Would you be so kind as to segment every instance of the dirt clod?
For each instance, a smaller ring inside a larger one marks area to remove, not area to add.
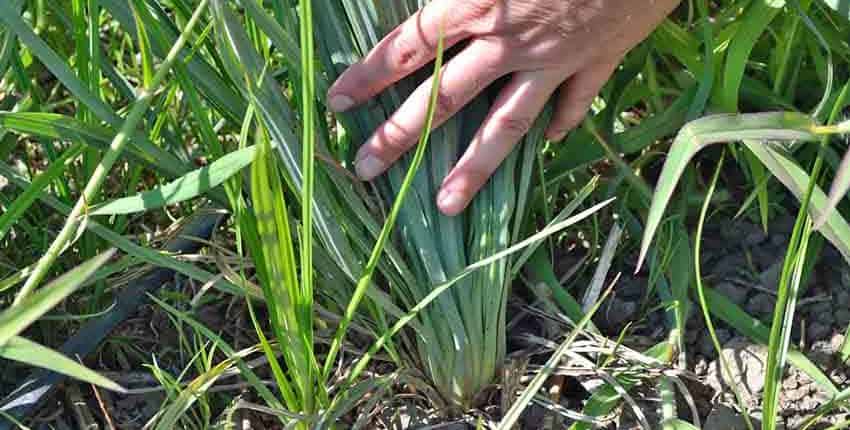
[[[722,354],[728,364],[731,375],[727,375],[723,370],[720,360],[715,360],[710,367],[707,377],[707,383],[716,390],[732,394],[730,387],[738,389],[744,402],[747,407],[755,408],[758,404],[760,394],[764,387],[765,366],[767,358],[767,348],[762,345],[753,343],[742,337],[736,337],[723,346]]]

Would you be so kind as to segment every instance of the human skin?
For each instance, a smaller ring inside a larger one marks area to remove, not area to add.
[[[581,122],[595,97],[629,50],[642,41],[678,4],[680,0],[434,0],[384,38],[367,56],[344,72],[328,91],[328,104],[332,111],[343,112],[368,101],[399,80],[411,74],[435,58],[441,30],[446,48],[463,43],[465,47],[444,66],[434,120],[434,128],[444,123],[493,82],[505,76],[511,76],[466,151],[444,180],[436,204],[445,215],[460,214],[515,146],[529,130],[549,99],[555,96],[555,111],[546,131],[547,140],[558,141]],[[422,83],[392,116],[379,127],[359,151],[355,160],[355,170],[360,178],[369,181],[380,175],[416,143],[426,121],[428,104],[434,78]]]

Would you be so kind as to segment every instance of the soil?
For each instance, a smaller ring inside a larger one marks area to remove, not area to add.
[[[777,285],[787,243],[794,221],[791,217],[784,217],[771,224],[769,235],[759,226],[747,221],[713,222],[714,228],[706,226],[702,265],[707,288],[713,288],[769,327],[775,305]],[[723,379],[717,354],[698,308],[693,308],[688,323],[686,342],[687,369],[698,378],[688,382],[691,393],[704,414],[701,418],[706,430],[746,429],[730,386],[737,386],[750,415],[757,425],[761,412],[767,348],[743,336],[717,318],[713,319],[724,355],[731,368],[731,380]],[[840,390],[850,386],[850,366],[841,362],[839,354],[850,319],[850,271],[838,252],[827,243],[823,247],[820,259],[799,299],[792,334],[792,344],[799,349],[827,375]],[[781,421],[788,429],[797,428],[831,397],[805,374],[791,366],[784,378],[780,404]],[[812,428],[824,428],[850,418],[847,413],[837,413],[827,417]],[[602,316],[600,327],[620,327],[622,315],[613,317]],[[639,428],[626,412],[619,425],[611,428],[625,429]],[[639,303],[631,301],[634,306],[618,305],[623,309],[630,309]],[[616,338],[617,332],[610,329],[606,334]],[[652,404],[646,404],[648,410],[654,410]],[[628,285],[633,280],[621,280]]]
[[[689,412],[692,405],[706,430],[746,429],[729,386],[739,387],[750,416],[756,424],[760,418],[766,348],[753,342],[718,319],[714,320],[723,351],[732,368],[732,380],[721,377],[717,354],[705,328],[699,309],[693,306],[687,325],[684,367],[674,370],[691,398],[678,394],[680,415],[694,422]],[[703,269],[707,286],[722,294],[768,325],[774,306],[776,285],[793,219],[785,216],[771,224],[769,235],[750,221],[714,221],[707,227],[703,247]],[[840,389],[850,386],[850,367],[840,362],[837,354],[844,341],[844,333],[850,323],[850,271],[838,252],[825,243],[817,268],[812,274],[797,307],[792,344],[802,350]],[[666,339],[668,333],[664,313],[653,293],[647,293],[647,275],[629,276],[634,268],[624,265],[616,269],[623,273],[613,295],[597,314],[594,323],[607,338],[615,341],[628,326],[618,358],[626,351],[642,351]],[[161,407],[165,393],[156,391],[143,395],[121,396],[101,391],[103,406],[92,395],[89,387],[79,386],[96,420],[104,422],[103,407],[120,428],[141,428]],[[656,429],[659,418],[658,370],[651,367],[634,372],[639,383],[629,391],[634,405],[625,404],[606,420],[601,429],[636,429],[643,419]],[[525,357],[527,366],[526,376],[534,374],[534,366],[545,361],[554,341],[566,332],[568,325],[555,323],[532,314],[511,330],[512,357]],[[796,428],[818,408],[829,400],[829,396],[805,374],[791,367],[785,376],[780,404],[781,416],[785,428]],[[145,349],[149,341],[176,352],[180,340],[166,314],[159,308],[147,305],[137,316],[127,322],[116,335],[137,340],[137,346]],[[570,369],[545,387],[549,396],[556,385],[560,390],[557,404],[571,411],[580,411],[583,404],[600,384],[599,376],[591,370],[570,364]],[[202,306],[198,314],[208,325],[219,328],[230,339],[248,339],[251,335],[250,324],[238,316],[248,314],[240,305],[231,302]],[[131,387],[156,387],[157,383],[141,365],[151,357],[141,355],[129,361],[105,362],[104,358],[115,354],[102,352],[92,364],[97,368],[122,369],[110,376]],[[535,405],[525,415],[522,428],[542,428],[547,422],[558,428],[573,421]],[[75,424],[71,413],[56,414],[65,396],[59,395],[41,412],[42,422]],[[510,403],[494,393],[480,416],[499,418],[501,405]],[[186,363],[176,356],[158,363],[176,374]],[[447,429],[475,428],[475,419],[439,423]],[[814,428],[823,428],[850,418],[846,413],[832,414]],[[394,410],[395,423],[409,423],[410,414]],[[567,255],[559,263],[566,272],[577,258]],[[253,415],[241,422],[270,423],[266,417]],[[628,358],[611,364],[611,368],[628,365]],[[241,390],[237,387],[228,394],[238,396]],[[433,416],[433,411],[421,410],[423,416]],[[538,340],[528,341],[529,333],[538,336]],[[585,342],[581,347],[593,349],[593,344]],[[508,312],[515,318],[521,308]],[[636,416],[634,409],[640,409],[644,417]],[[135,382],[126,379],[134,375],[140,380]],[[413,410],[423,406],[406,404]],[[596,360],[603,355],[586,355]],[[239,383],[235,378],[225,384]]]

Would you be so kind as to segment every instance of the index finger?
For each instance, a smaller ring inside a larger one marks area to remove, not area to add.
[[[369,100],[391,85],[414,72],[435,58],[442,26],[446,49],[469,36],[464,30],[464,20],[461,14],[453,14],[451,8],[455,0],[437,0],[428,4],[385,37],[364,59],[348,68],[331,87],[328,93],[328,105],[334,112],[342,112]]]

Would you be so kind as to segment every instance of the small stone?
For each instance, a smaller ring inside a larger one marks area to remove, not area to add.
[[[786,424],[791,428],[799,428],[807,421],[808,417],[805,415],[796,414],[786,419]]]
[[[839,386],[843,385],[847,382],[848,378],[846,373],[840,368],[834,368],[829,374],[830,379],[834,382]]]
[[[825,301],[813,304],[806,309],[806,313],[809,321],[820,324],[830,326],[833,324],[835,318],[832,309],[832,303],[829,301]]]
[[[798,381],[796,377],[790,377],[790,376],[786,378],[785,379],[782,384],[783,390],[792,390],[797,389],[799,385]]]
[[[813,342],[811,346],[810,358],[816,363],[825,367],[831,367],[834,358],[836,353],[837,349],[833,347],[831,340],[826,339],[822,339]]]
[[[845,336],[840,333],[834,333],[830,340],[830,347],[833,353],[836,353],[841,350],[841,348],[844,344],[845,340]]]
[[[720,259],[720,260],[713,264],[711,271],[712,274],[719,278],[726,278],[730,276],[736,276],[744,268],[748,267],[748,263],[745,257],[742,253],[736,252],[734,253],[727,254]]]
[[[616,291],[616,295],[624,299],[628,299],[637,300],[641,298],[646,290],[647,280],[644,278],[629,278],[631,279],[617,286]]]
[[[699,376],[705,375],[708,372],[710,363],[703,357],[699,357],[694,367],[694,372]]]
[[[821,302],[815,303],[808,307],[807,312],[811,315],[819,317],[832,314],[832,304],[828,301],[823,301]]]
[[[699,340],[701,339],[700,335],[701,333],[696,330],[687,330],[684,337],[685,339],[686,344],[691,345],[695,344]]]
[[[793,229],[796,222],[796,217],[789,215],[784,215],[776,219],[771,222],[771,231],[775,232],[779,234],[784,234],[786,237],[790,237],[790,233]]]
[[[748,312],[756,316],[762,316],[772,314],[775,304],[775,298],[764,293],[760,293],[750,298],[747,303],[746,308]]]
[[[701,354],[706,357],[712,359],[716,358],[717,354],[715,347],[710,336],[706,334],[706,335],[701,338],[698,347]]]
[[[801,400],[798,404],[799,411],[812,411],[816,409],[820,406],[820,402],[813,397],[806,397]]]
[[[840,308],[847,308],[850,304],[850,291],[843,289],[839,289],[835,294],[835,302],[834,304]],[[841,272],[844,273],[844,271]]]
[[[748,290],[745,288],[734,284],[730,282],[723,282],[718,285],[715,288],[716,291],[722,294],[731,301],[739,306],[745,304],[748,294]]]
[[[793,389],[787,389],[782,391],[781,395],[787,408],[791,410],[791,403],[797,402],[805,397],[810,393],[808,387],[797,387]],[[784,388],[784,382],[783,385]]]

